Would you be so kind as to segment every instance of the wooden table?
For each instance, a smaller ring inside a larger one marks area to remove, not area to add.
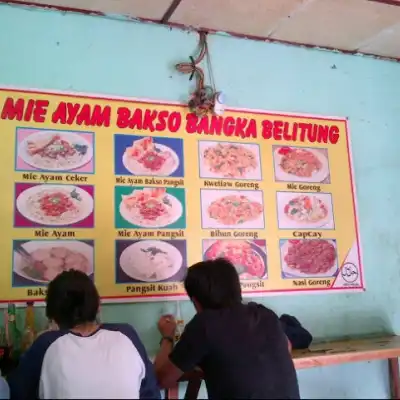
[[[293,351],[293,359],[296,369],[301,369],[318,367],[365,361],[380,360],[384,359],[388,360],[390,386],[392,399],[400,399],[400,384],[398,359],[400,356],[400,336],[386,336],[361,339],[320,343],[314,344],[307,350]],[[197,399],[203,376],[201,369],[197,369],[184,375],[179,382],[188,382],[185,398],[190,400]],[[165,391],[166,400],[178,399],[178,385],[174,388]]]

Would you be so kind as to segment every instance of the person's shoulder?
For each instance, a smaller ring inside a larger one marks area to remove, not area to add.
[[[217,326],[224,325],[225,321],[227,323],[233,319],[235,320],[239,317],[235,309],[227,308],[221,308],[219,309],[205,309],[200,312],[196,313],[190,321],[186,326],[191,328],[191,330],[203,330],[208,332],[210,329],[211,331]]]
[[[189,321],[185,326],[184,330],[186,334],[196,334],[194,335],[201,334],[209,329],[207,328],[213,324],[214,317],[214,313],[210,310],[203,310],[203,311],[196,313]]]
[[[131,324],[125,323],[104,323],[99,327],[103,330],[106,330],[114,332],[118,332],[126,337],[138,352],[145,365],[150,361],[146,350],[143,343],[140,338],[137,332]]]
[[[250,302],[246,304],[246,308],[249,312],[256,313],[261,316],[269,319],[278,321],[280,319],[279,318],[275,312],[263,305],[259,303],[254,302]]]
[[[139,352],[142,350],[143,346],[142,342],[137,332],[133,326],[127,323],[105,323],[101,324],[101,329],[113,332],[118,332],[128,338],[139,351]]]
[[[196,313],[190,321],[189,324],[196,326],[205,326],[210,323],[211,323],[215,320],[220,318],[220,310],[209,309],[205,309],[205,310]]]
[[[42,333],[36,338],[31,347],[32,348],[37,350],[47,348],[56,341],[63,336],[68,333],[67,331],[59,330],[49,330],[51,331],[46,331]]]
[[[56,341],[64,336],[68,332],[57,330],[53,331],[48,331],[44,332],[37,337],[30,347],[22,356],[28,363],[34,363],[41,362],[49,349]]]
[[[126,336],[132,340],[136,340],[139,338],[137,333],[133,326],[127,323],[104,323],[102,324],[101,325],[101,329],[110,331],[115,332],[119,332]]]

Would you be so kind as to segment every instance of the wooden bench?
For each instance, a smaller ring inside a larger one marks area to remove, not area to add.
[[[386,336],[384,337],[378,337],[354,340],[347,340],[312,344],[308,350],[293,351],[293,358],[296,369],[302,369],[342,364],[356,362],[388,359],[390,388],[392,399],[400,399],[400,384],[398,359],[400,356],[400,336]],[[188,382],[185,398],[191,400],[197,399],[203,377],[201,369],[197,369],[184,375],[179,382]],[[165,399],[171,400],[178,399],[178,385],[165,391]]]

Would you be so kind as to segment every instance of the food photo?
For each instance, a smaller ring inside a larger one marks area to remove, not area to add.
[[[52,172],[94,173],[94,135],[90,132],[56,131],[22,128],[18,128],[16,135],[17,147],[16,170],[27,171],[33,171],[38,170]]]

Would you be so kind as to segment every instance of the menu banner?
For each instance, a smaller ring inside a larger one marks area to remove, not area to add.
[[[185,296],[183,282],[187,269],[196,262],[223,257],[233,262],[239,274],[244,295],[255,296],[273,293],[364,290],[364,286],[348,128],[346,119],[292,114],[227,109],[223,116],[196,117],[183,105],[85,95],[0,88],[0,127],[2,142],[0,177],[2,192],[0,246],[3,264],[0,274],[0,302],[44,300],[47,283],[64,270],[76,269],[84,272],[94,280],[104,301],[141,301],[175,299]]]

